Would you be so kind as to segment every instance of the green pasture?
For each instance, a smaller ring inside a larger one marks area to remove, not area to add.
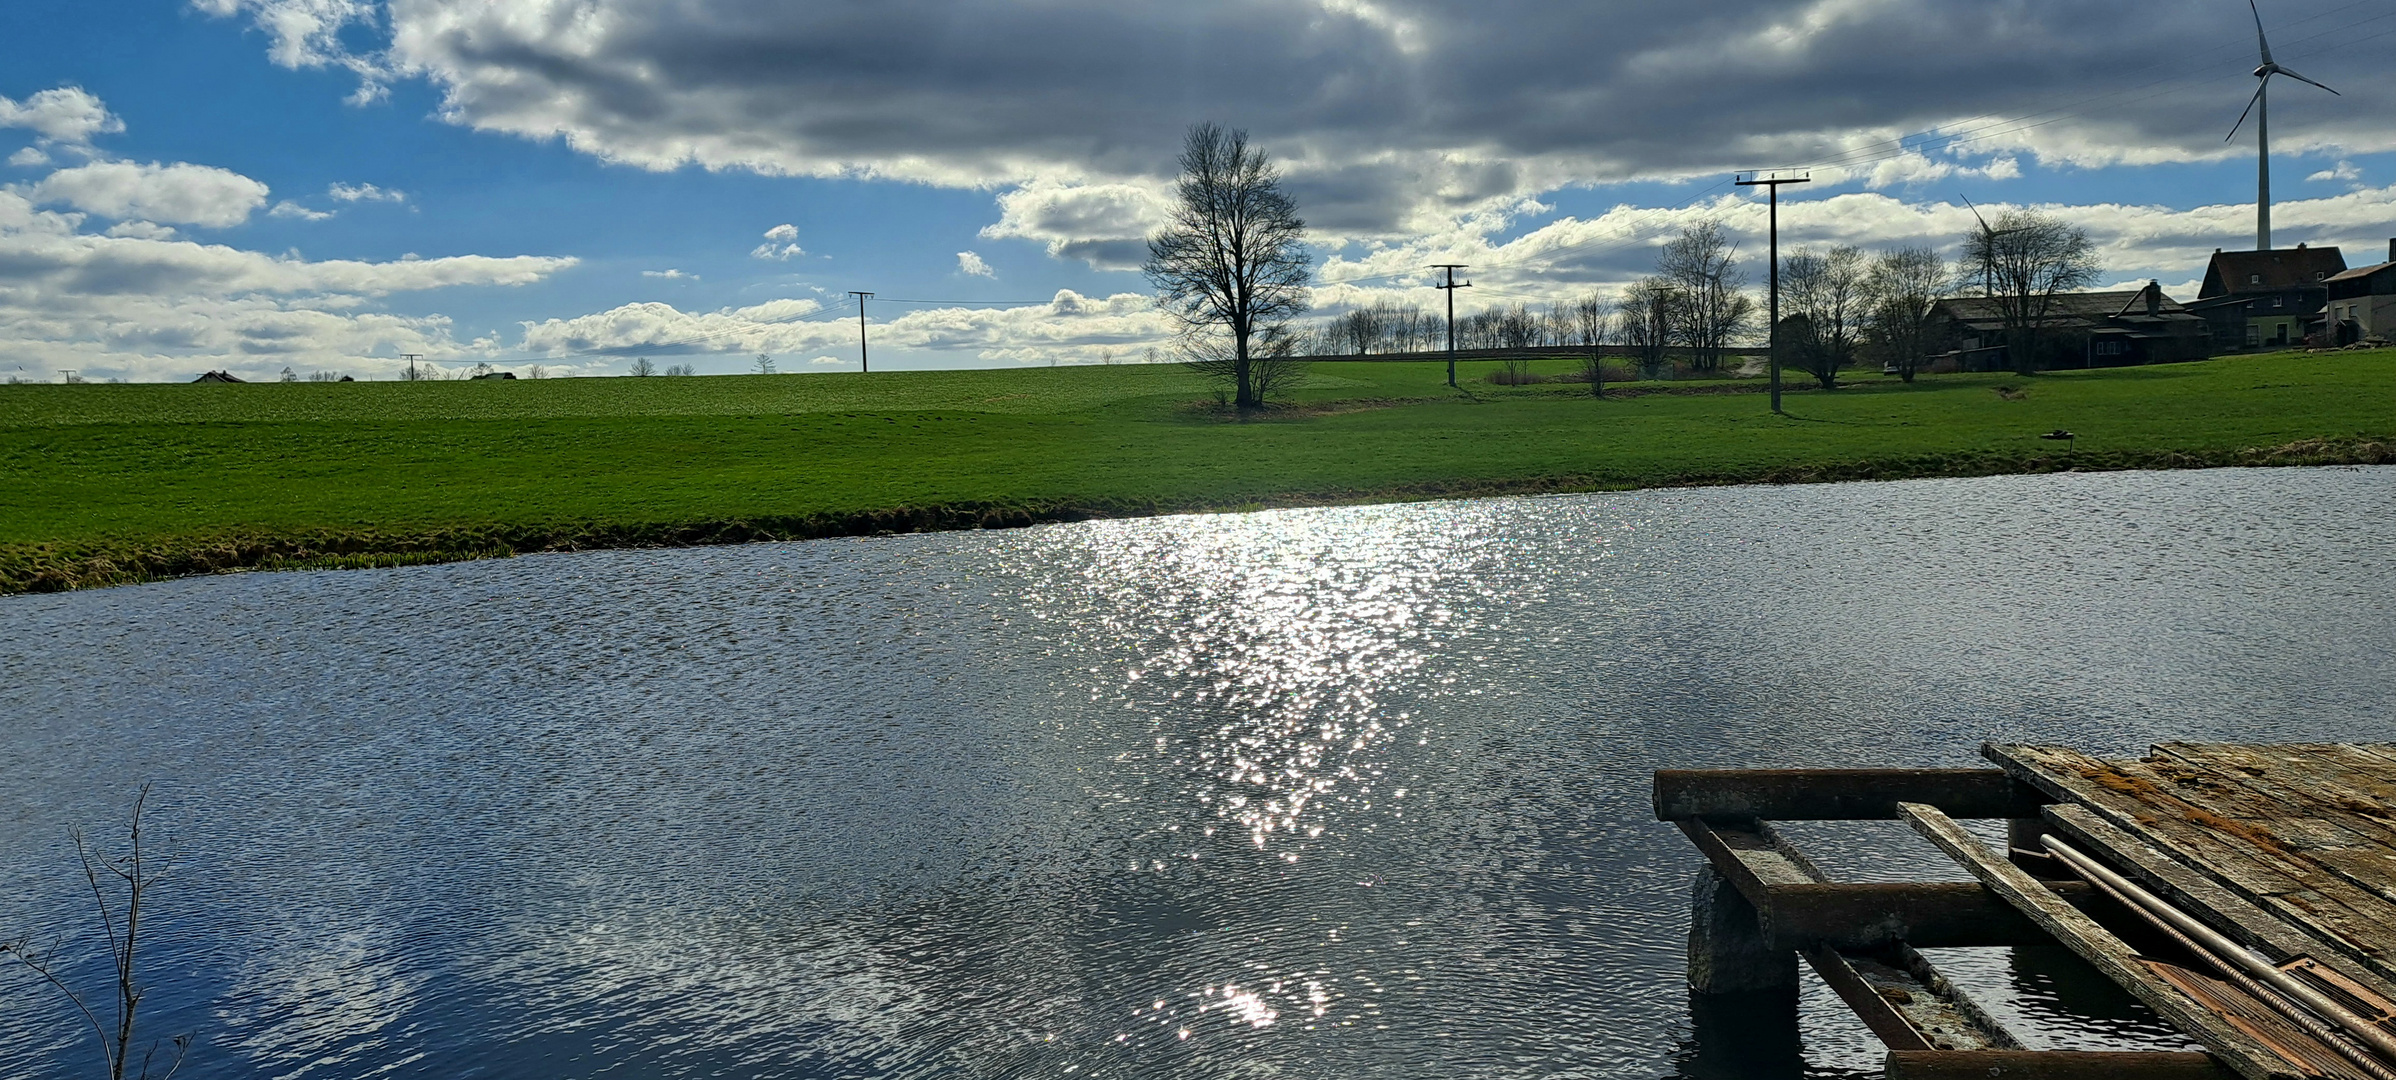
[[[1218,408],[1208,384],[1178,367],[1135,366],[902,373],[349,384],[0,386],[0,591],[79,587],[230,568],[425,561],[550,548],[680,543],[986,525],[1197,509],[1682,484],[1981,474],[2038,470],[2396,460],[2396,351],[2248,356],[2169,366],[2016,376],[1930,375],[1910,385],[1872,375],[1833,392],[1790,387],[1785,418],[1768,414],[1758,379],[1629,384],[1600,401],[1576,384],[1497,386],[1484,380],[1497,364],[1468,361],[1463,391],[1447,389],[1442,364],[1322,364],[1280,409],[1243,419]],[[2037,437],[2058,427],[2078,435],[2071,446]]]

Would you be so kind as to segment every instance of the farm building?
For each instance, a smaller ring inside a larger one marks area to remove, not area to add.
[[[2327,281],[2325,332],[2330,339],[2329,344],[2349,344],[2371,340],[2396,340],[2396,239],[2390,239],[2389,262],[2347,270],[2331,276]]]
[[[2215,251],[2196,301],[2187,307],[2210,324],[2216,352],[2300,344],[2322,328],[2330,278],[2348,269],[2338,246],[2309,247],[2300,243],[2296,248],[2261,251]]]
[[[2062,294],[2055,297],[2041,325],[2036,368],[2109,367],[2203,359],[2213,354],[2212,336],[2206,322],[2163,294],[2153,281],[2138,290]],[[1989,371],[2014,369],[2002,309],[1994,298],[1966,297],[1940,301],[1932,313],[1930,331],[1934,354],[1954,362],[1962,370]]]

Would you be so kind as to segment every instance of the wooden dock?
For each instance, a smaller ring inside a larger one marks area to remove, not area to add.
[[[1889,1078],[2245,1080],[2396,1080],[2396,744],[2239,745],[2164,743],[2140,761],[2102,760],[2064,748],[1990,744],[1982,749],[1996,769],[1658,771],[1654,795],[1657,818],[1675,823],[1708,858],[1693,897],[1688,976],[1703,1054],[1709,1017],[1737,1017],[1739,1053],[1794,1060],[1797,965],[1802,958],[1886,1046]],[[1925,947],[2063,945],[2148,1006],[2205,1051],[2065,1052],[2027,1049],[1916,951]],[[1835,883],[1771,827],[1771,821],[1901,819],[1970,872],[1977,882]],[[1995,850],[1954,818],[2007,819],[2007,849]]]

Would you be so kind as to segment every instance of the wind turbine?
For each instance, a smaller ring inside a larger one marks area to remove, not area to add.
[[[2284,75],[2338,95],[2337,91],[2278,64],[2273,60],[2254,0],[2249,0],[2257,31],[2261,62],[2252,74],[2259,79],[2258,89],[2224,141],[2232,140],[2249,112],[2258,120],[2258,201],[2257,250],[2271,250],[2267,89],[2271,75]]]

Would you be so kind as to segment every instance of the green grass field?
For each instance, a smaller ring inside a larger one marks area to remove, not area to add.
[[[1705,483],[1795,481],[2167,466],[2396,461],[2396,351],[2246,357],[2157,367],[2015,376],[1929,376],[1910,386],[1871,375],[1835,392],[1791,389],[1783,419],[1768,414],[1758,383],[1641,384],[1604,401],[1569,383],[1500,388],[1481,379],[1495,364],[1466,363],[1466,391],[1448,390],[1440,364],[1319,364],[1288,406],[1246,421],[1222,413],[1205,383],[1179,368],[1139,366],[911,373],[424,383],[6,386],[0,397],[0,592],[71,588],[244,567],[393,564],[560,548],[685,543],[977,526],[1183,510]],[[2078,433],[2075,448],[2035,437],[2057,427]]]

